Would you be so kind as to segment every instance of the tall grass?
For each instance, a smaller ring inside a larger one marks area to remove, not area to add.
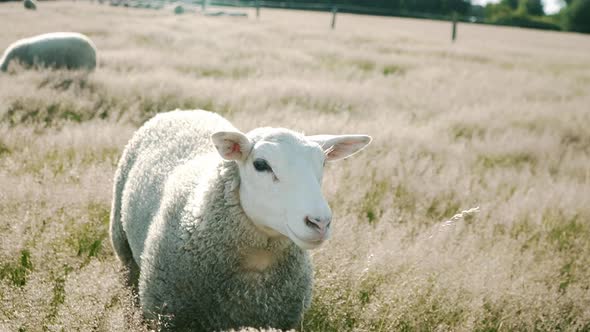
[[[351,159],[327,166],[323,189],[335,213],[334,234],[330,242],[312,253],[315,269],[314,300],[299,329],[305,331],[436,331],[590,330],[590,320],[590,73],[588,36],[496,27],[460,25],[457,43],[449,43],[450,26],[443,22],[339,14],[336,30],[329,30],[329,14],[264,9],[261,20],[172,15],[172,10],[158,11],[118,8],[78,2],[41,3],[37,12],[24,11],[20,4],[0,4],[0,49],[23,37],[49,31],[74,30],[91,36],[99,51],[99,69],[90,75],[49,70],[27,71],[15,67],[0,79],[0,331],[147,330],[110,246],[107,234],[113,174],[121,151],[135,129],[154,114],[177,108],[203,108],[221,113],[244,131],[267,125],[287,127],[308,133],[367,133],[375,138],[369,149]],[[440,226],[459,212],[479,205],[480,209],[447,227]]]

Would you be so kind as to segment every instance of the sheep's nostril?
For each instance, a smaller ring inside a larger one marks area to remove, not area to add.
[[[317,230],[321,230],[321,228],[319,224],[319,222],[312,218],[306,217],[305,218],[305,223],[308,227],[313,228]]]
[[[331,222],[331,218],[329,219],[323,219],[317,218],[305,217],[305,224],[309,227],[313,229],[322,234],[324,234],[327,230]]]

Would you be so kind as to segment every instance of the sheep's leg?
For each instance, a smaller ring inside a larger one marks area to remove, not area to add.
[[[112,245],[116,254],[127,270],[127,281],[128,285],[133,287],[136,292],[137,290],[140,269],[133,256],[121,219],[121,210],[123,190],[128,172],[134,160],[130,158],[130,154],[125,152],[122,156],[119,169],[115,177],[115,186],[113,196],[113,201],[110,219],[110,233]],[[121,167],[122,164],[127,167]]]
[[[139,267],[134,259],[119,217],[111,222],[110,232],[112,244],[116,254],[127,270],[127,281],[130,287],[131,286],[137,291],[137,287],[139,275]]]

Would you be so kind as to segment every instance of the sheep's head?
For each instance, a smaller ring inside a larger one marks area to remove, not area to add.
[[[245,212],[256,225],[271,236],[285,235],[301,248],[310,249],[318,247],[330,236],[331,228],[332,212],[321,191],[322,176],[325,162],[343,159],[361,150],[370,143],[371,137],[364,135],[329,135],[305,136],[286,129],[274,128],[259,128],[245,134],[238,131],[226,132],[217,132],[212,135],[212,141],[222,158],[236,161],[240,174],[240,201]]]

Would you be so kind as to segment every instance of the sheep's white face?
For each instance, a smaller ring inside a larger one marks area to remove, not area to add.
[[[259,128],[245,135],[239,132],[219,132],[212,135],[212,140],[221,156],[225,159],[237,161],[240,173],[240,201],[245,212],[254,223],[270,236],[287,236],[301,248],[310,249],[318,247],[330,236],[332,213],[321,191],[322,176],[325,162],[342,159],[363,149],[372,139],[367,135],[340,135],[304,136],[289,130],[272,128]]]

